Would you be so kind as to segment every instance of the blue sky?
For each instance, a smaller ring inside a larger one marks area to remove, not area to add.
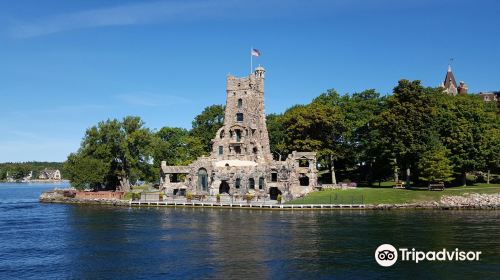
[[[70,152],[77,150],[86,129],[101,120],[132,115],[141,116],[148,127],[177,126],[190,128],[192,119],[206,106],[225,103],[225,75],[246,76],[249,71],[249,46],[262,50],[262,57],[254,60],[255,65],[261,63],[266,69],[266,109],[267,113],[282,112],[293,104],[305,103],[329,88],[335,88],[341,93],[350,93],[372,88],[389,95],[399,78],[418,79],[428,86],[438,86],[444,77],[450,56],[454,58],[453,69],[457,80],[466,80],[472,92],[499,90],[500,26],[497,19],[500,8],[499,1],[423,0],[357,0],[261,1],[213,0],[162,1],[98,0],[74,1],[0,0],[0,162],[38,160],[63,161]]]

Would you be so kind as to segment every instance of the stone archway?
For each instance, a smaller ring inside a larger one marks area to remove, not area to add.
[[[198,190],[204,191],[208,191],[208,174],[206,169],[202,168],[201,167],[198,171],[198,183],[197,181]]]
[[[219,194],[221,194],[225,193],[229,194],[230,188],[230,187],[226,180],[224,180],[220,183],[219,190]]]
[[[270,190],[269,191],[270,199],[273,200],[277,200],[278,195],[282,194],[282,192],[276,187],[272,187],[268,189]]]

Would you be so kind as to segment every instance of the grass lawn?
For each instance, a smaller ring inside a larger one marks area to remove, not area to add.
[[[343,190],[325,190],[312,193],[303,198],[287,202],[289,204],[326,204],[330,203],[339,204],[362,204],[394,204],[409,203],[423,201],[438,201],[444,195],[461,195],[465,193],[500,193],[500,184],[477,184],[472,186],[446,188],[444,191],[431,191],[420,189],[393,189],[392,187],[374,188],[363,187],[355,189]]]

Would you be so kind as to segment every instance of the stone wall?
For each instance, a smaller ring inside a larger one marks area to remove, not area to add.
[[[120,192],[118,191],[114,192],[110,191],[87,192],[83,191],[77,191],[75,197],[75,198],[80,199],[122,199],[124,192]]]

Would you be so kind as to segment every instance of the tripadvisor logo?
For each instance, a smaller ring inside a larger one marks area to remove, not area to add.
[[[406,261],[418,263],[422,261],[479,261],[482,251],[463,251],[456,248],[450,252],[445,248],[439,251],[418,251],[413,248],[411,250],[407,248],[401,248],[397,249],[393,246],[389,244],[381,244],[375,251],[375,261],[381,266],[388,267],[394,265],[398,260],[398,255],[400,261]]]

